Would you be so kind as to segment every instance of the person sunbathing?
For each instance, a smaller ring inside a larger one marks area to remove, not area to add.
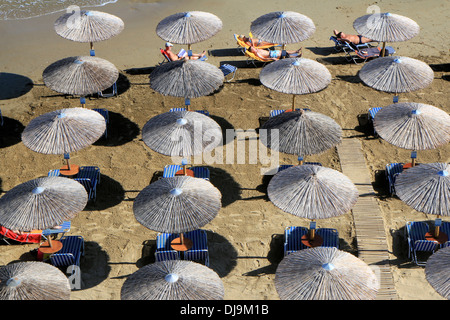
[[[264,60],[273,60],[273,61],[281,59],[282,55],[282,50],[273,50],[254,48],[256,47],[250,46],[249,51],[253,53],[260,58]],[[290,51],[286,50],[287,58],[297,57],[301,57],[302,55],[302,48],[297,49],[299,50],[294,51]]]
[[[353,35],[345,34],[342,32],[338,32],[337,30],[333,30],[333,31],[335,35],[338,40],[342,40],[357,45],[373,42],[373,40],[366,37],[364,37],[361,35]]]
[[[173,61],[184,59],[190,59],[195,60],[203,57],[206,55],[206,51],[204,51],[200,54],[192,54],[189,58],[187,50],[181,49],[179,53],[177,54],[176,54],[170,50],[173,46],[174,45],[166,41],[165,47],[165,51],[170,60]]]
[[[238,40],[238,43],[247,48],[251,46],[258,48],[268,48],[276,46],[278,46],[279,45],[274,43],[263,41],[262,40],[250,37],[247,37],[243,35],[238,35],[240,36],[235,35],[237,40]]]

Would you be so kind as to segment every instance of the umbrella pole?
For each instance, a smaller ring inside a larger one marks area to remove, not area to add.
[[[295,111],[295,94],[293,95],[292,104],[292,111]]]
[[[385,47],[386,43],[384,42],[383,41],[382,51],[381,52],[381,56],[384,57],[385,55]]]
[[[438,224],[435,223],[435,227],[434,234],[435,238],[438,238],[439,237],[440,227],[440,223]],[[437,219],[439,219],[439,215],[438,214]]]

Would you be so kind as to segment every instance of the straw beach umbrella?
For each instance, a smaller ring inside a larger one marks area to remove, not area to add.
[[[223,300],[224,294],[224,287],[222,281],[216,272],[209,268],[196,262],[180,260],[170,260],[148,264],[137,271],[127,278],[122,287],[121,292],[121,300]]]
[[[318,247],[305,250],[301,250],[288,255],[279,263],[275,276],[275,286],[281,300],[375,300],[379,287],[379,283],[376,276],[370,267],[366,263],[349,253],[337,249],[333,247]]]
[[[190,50],[192,44],[198,43],[206,40],[217,34],[222,28],[222,21],[215,15],[211,13],[199,11],[191,11],[187,12],[176,13],[165,18],[159,22],[156,28],[156,34],[165,41],[181,44],[188,45],[188,50]]]
[[[273,90],[284,93],[293,95],[292,110],[295,110],[295,96],[298,95],[308,94],[320,91],[327,87],[331,82],[331,75],[328,69],[323,65],[313,60],[304,58],[288,58],[279,60],[265,66],[260,73],[260,80],[263,85]]]
[[[282,44],[284,50],[286,44],[301,42],[309,38],[315,31],[315,26],[312,20],[308,17],[299,13],[290,11],[278,11],[265,14],[252,21],[250,29],[254,37],[269,42]]]
[[[361,69],[358,74],[361,80],[368,86],[377,90],[396,94],[401,93],[410,92],[422,89],[430,85],[434,78],[434,73],[430,66],[419,60],[407,57],[392,56],[375,59],[365,64]]]
[[[374,127],[378,135],[388,142],[398,147],[411,150],[430,150],[446,144],[450,141],[450,116],[442,110],[433,106],[425,104],[412,102],[410,103],[398,103],[384,107],[376,113],[374,120]],[[415,158],[412,158],[412,164],[415,165]]]
[[[104,59],[88,56],[76,56],[62,59],[53,63],[46,68],[43,73],[43,80],[45,85],[56,92],[84,97],[88,95],[100,92],[112,86],[118,80],[119,72],[115,66],[110,62]],[[81,99],[83,104],[83,99]]]
[[[356,187],[349,178],[340,172],[333,169],[315,165],[304,164],[290,167],[275,174],[269,183],[267,190],[270,201],[276,206],[285,212],[314,221],[317,219],[325,219],[342,215],[349,211],[357,201],[359,195]],[[309,240],[312,245],[320,243],[320,237],[315,235],[314,228],[310,229]]]
[[[28,148],[36,152],[46,154],[63,154],[77,151],[92,144],[102,136],[106,128],[105,120],[98,112],[88,109],[79,107],[75,108],[62,109],[46,113],[31,120],[22,133],[22,141]]]
[[[197,229],[210,222],[217,214],[221,207],[221,192],[208,181],[203,179],[186,176],[176,176],[158,180],[150,184],[140,192],[134,201],[133,206],[133,211],[137,221],[149,229],[159,232],[172,233],[181,233]]]
[[[154,90],[164,95],[168,96],[188,98],[196,98],[210,94],[219,88],[224,83],[224,76],[222,71],[215,66],[203,61],[197,60],[184,60],[169,62],[155,68],[150,75],[150,87]]]
[[[363,36],[373,40],[374,41],[383,42],[382,52],[381,56],[384,57],[385,53],[385,42],[399,42],[408,40],[418,35],[420,28],[418,24],[413,20],[407,17],[391,13],[376,13],[362,16],[356,19],[353,24],[354,29]]]
[[[49,264],[35,261],[29,261],[27,262],[18,262],[7,265],[0,268],[0,300],[70,300],[71,289],[67,276],[57,268]]]
[[[79,12],[72,12],[61,15],[54,23],[54,28],[57,34],[66,39],[73,41],[85,43],[89,42],[91,50],[93,50],[93,43],[109,39],[119,34],[124,28],[124,22],[118,17],[111,14],[97,11],[92,11],[82,10]]]
[[[150,119],[144,126],[142,130],[142,138],[145,144],[151,149],[162,154],[172,156],[185,156],[198,155],[208,150],[211,150],[220,144],[222,140],[222,131],[220,125],[209,117],[198,112],[186,111],[173,111],[158,115]]]
[[[333,119],[320,113],[302,109],[297,111],[285,112],[269,119],[261,128],[267,131],[267,139],[261,139],[262,143],[273,150],[290,154],[302,156],[319,154],[335,146],[340,143],[342,136],[342,129]],[[278,139],[273,139],[272,135],[278,135]]]
[[[74,218],[86,205],[88,200],[88,196],[84,187],[78,182],[69,178],[59,177],[44,177],[30,180],[14,187],[3,195],[0,199],[0,224],[9,229],[16,230],[27,231],[35,229],[48,229]]]
[[[449,269],[450,261],[450,247],[445,248],[441,249],[431,255],[428,259],[425,267],[425,271],[426,279],[435,290],[443,297],[450,300],[450,267]]]
[[[435,239],[443,243],[448,239],[448,235],[439,232],[440,221],[439,216],[450,216],[450,165],[447,163],[423,163],[403,171],[396,177],[395,184],[395,190],[398,197],[409,206],[418,211],[428,214],[437,215],[434,232],[431,236]]]

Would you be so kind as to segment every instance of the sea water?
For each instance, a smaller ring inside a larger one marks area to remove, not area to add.
[[[102,6],[109,3],[114,3],[119,0],[0,0],[0,20],[14,20],[27,19],[57,12],[64,11],[70,6],[77,6],[81,8],[88,7],[95,7]]]

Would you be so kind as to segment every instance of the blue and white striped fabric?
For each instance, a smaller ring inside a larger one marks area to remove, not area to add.
[[[73,179],[83,185],[85,189],[88,194],[88,200],[96,200],[96,190],[90,178],[75,178]]]
[[[194,177],[201,178],[208,180],[209,180],[210,176],[210,172],[208,168],[204,167],[191,167],[187,169],[194,171],[192,172],[194,173]],[[163,178],[172,177],[174,177],[176,173],[177,172],[183,169],[183,167],[179,165],[166,165],[163,170]]]
[[[389,191],[392,196],[395,195],[395,180],[398,174],[399,174],[403,172],[403,167],[404,163],[390,163],[386,165],[385,173],[388,184]]]
[[[176,260],[180,260],[180,253],[177,251],[171,248],[171,241],[179,236],[177,234],[169,233],[159,233],[157,236],[155,256],[155,260],[157,261]]]
[[[95,186],[100,183],[100,176],[101,178],[100,168],[97,166],[81,166],[77,175],[77,178],[89,178]]]
[[[107,137],[107,126],[109,122],[109,111],[107,109],[101,108],[95,108],[93,110],[101,114],[105,119],[106,127],[105,125],[105,130],[104,135],[106,139]]]
[[[66,221],[58,227],[60,227],[61,228],[56,228],[46,229],[42,231],[42,235],[45,237],[53,234],[57,234],[62,233],[62,235],[63,237],[65,233],[70,231],[71,227],[71,221]]]
[[[304,227],[294,226],[290,226],[292,227],[287,227],[285,228],[284,239],[284,255],[286,256],[289,254],[300,250],[307,249],[308,247],[304,245],[301,241],[302,236],[307,235],[309,231],[308,230],[308,229]]]
[[[445,222],[443,221],[440,228],[441,232],[445,233],[446,235],[450,237],[450,222]],[[450,246],[450,241],[448,241],[440,246],[443,248],[449,246]]]
[[[234,79],[235,76],[237,71],[237,67],[229,64],[221,64],[219,68],[223,73],[225,77],[230,74],[232,74],[232,77],[225,81],[229,82]]]
[[[178,251],[174,250],[170,250],[166,251],[155,251],[155,260],[158,262],[162,261],[175,260],[180,260],[180,254]]]
[[[185,237],[191,240],[193,244],[191,248],[184,253],[184,259],[186,260],[202,262],[207,266],[209,266],[209,254],[207,244],[207,235],[205,230],[198,229],[185,233]]]
[[[328,228],[320,228],[316,230],[316,234],[323,238],[323,242],[322,246],[325,247],[334,247],[338,249],[339,249],[339,235],[337,230],[336,229]]]
[[[186,108],[171,108],[169,111],[169,112],[180,111],[186,111]],[[196,110],[194,111],[205,115],[208,116],[210,115],[208,111],[204,110]]]
[[[57,267],[62,267],[66,266],[75,265],[80,266],[80,261],[82,253],[84,253],[84,240],[82,236],[65,236],[60,239],[63,245],[61,250],[55,253],[50,256],[50,260],[51,264]]]
[[[409,257],[410,259],[414,252],[414,245],[416,241],[421,240],[425,240],[425,234],[429,231],[429,227],[426,223],[422,222],[407,221],[405,228],[407,240],[409,248],[408,255],[408,259]]]
[[[417,265],[421,266],[425,266],[426,264],[426,260],[419,259],[417,255],[418,252],[423,252],[434,253],[435,251],[438,247],[438,243],[434,241],[426,240],[418,240],[414,242],[413,253],[413,260]]]
[[[50,170],[48,173],[48,177],[57,176],[55,177],[60,176],[60,170],[58,169],[53,169],[55,170]]]
[[[372,125],[373,133],[375,135],[377,135],[375,128],[373,126],[373,121],[377,112],[383,108],[381,107],[373,107],[375,108],[370,108],[368,111],[368,119],[371,125]]]

